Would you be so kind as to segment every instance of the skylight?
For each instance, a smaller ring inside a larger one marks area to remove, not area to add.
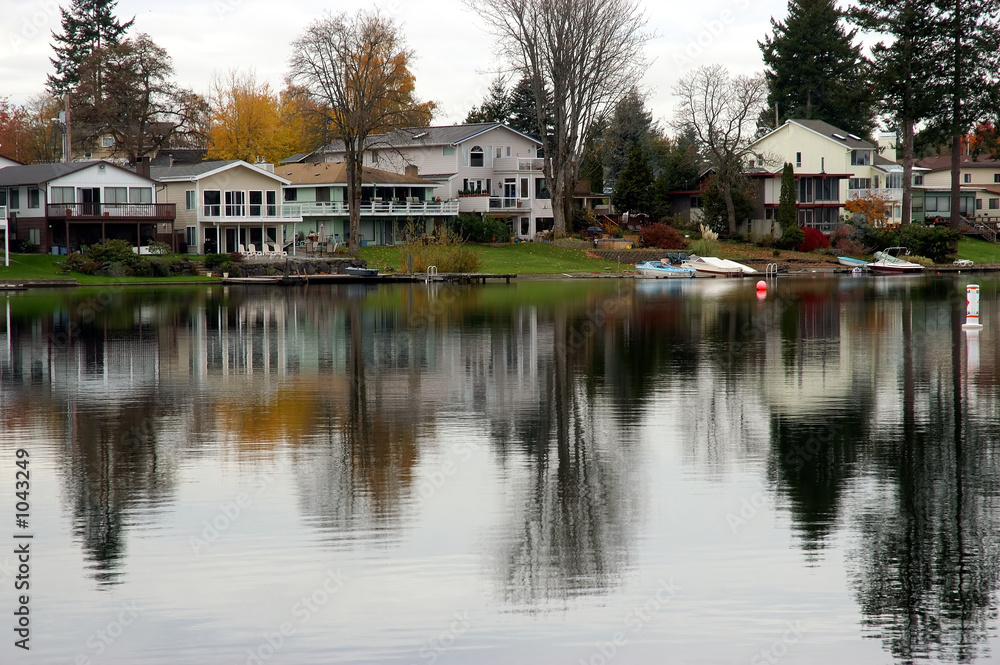
[[[854,139],[859,141],[862,140],[860,137],[854,134],[849,134],[850,138]]]
[[[846,140],[846,137],[838,133],[834,133],[833,136],[834,138],[842,141]]]
[[[428,132],[422,132],[413,136],[414,139],[417,139],[422,138],[428,135]]]

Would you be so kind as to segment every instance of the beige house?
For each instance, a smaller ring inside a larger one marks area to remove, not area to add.
[[[406,128],[369,138],[364,157],[364,166],[402,174],[415,167],[420,178],[437,183],[434,196],[446,202],[457,198],[459,211],[511,218],[515,237],[528,238],[551,228],[553,223],[550,197],[545,184],[539,152],[541,142],[498,122],[447,126]],[[343,143],[338,141],[304,157],[300,161],[344,162],[346,157]]]
[[[982,159],[977,161],[965,155],[960,165],[962,214],[967,218],[988,223],[994,226],[1000,224],[1000,160]],[[926,191],[924,205],[920,212],[927,218],[950,216],[951,206],[950,192],[951,182],[951,156],[941,156],[920,160],[919,165],[923,171],[922,188]]]
[[[202,162],[198,164],[150,168],[150,176],[160,184],[157,193],[157,201],[176,205],[176,226],[182,229],[189,253],[238,252],[241,245],[247,248],[252,245],[260,251],[264,242],[290,246],[293,251],[296,226],[303,221],[299,205],[285,206],[282,202],[282,187],[290,184],[288,180],[275,174],[271,164],[253,165],[240,160]]]

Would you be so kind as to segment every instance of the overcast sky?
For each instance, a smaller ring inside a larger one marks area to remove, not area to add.
[[[178,83],[207,96],[213,73],[249,67],[278,90],[284,86],[290,42],[327,9],[350,11],[373,5],[352,0],[334,3],[305,0],[278,2],[259,0],[120,0],[116,9],[122,21],[135,16],[134,32],[146,32],[172,56]],[[647,48],[650,64],[640,84],[649,91],[649,104],[656,118],[667,121],[673,113],[672,87],[685,72],[702,64],[722,63],[735,73],[752,73],[763,69],[758,42],[769,32],[771,15],[784,19],[787,0],[709,0],[653,2],[642,2],[654,35]],[[470,107],[480,102],[498,64],[494,56],[493,37],[484,30],[480,19],[459,0],[384,0],[374,5],[398,19],[417,58],[413,66],[419,98],[436,100],[440,108],[434,124],[461,123]],[[0,34],[0,94],[18,104],[43,90],[46,76],[51,70],[51,31],[60,29],[58,6],[54,0],[6,0]]]

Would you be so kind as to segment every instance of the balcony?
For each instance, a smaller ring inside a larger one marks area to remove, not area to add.
[[[525,172],[532,171],[540,173],[543,168],[544,159],[538,158],[506,157],[501,158],[495,158],[493,162],[493,168],[495,172],[514,172],[512,171]]]
[[[489,202],[489,210],[513,210],[530,207],[530,203],[529,201],[511,197],[490,197]]]
[[[848,199],[853,198],[867,198],[873,196],[877,196],[888,201],[902,201],[902,188],[863,188],[859,189],[848,189]]]
[[[175,220],[175,203],[57,203],[46,205],[46,214],[49,219],[65,219],[71,221],[120,221],[127,220],[132,221],[138,219],[151,222],[169,222]]]
[[[205,204],[199,208],[199,221],[213,223],[261,222],[266,221],[302,221],[301,204],[294,204],[279,206],[272,204]]]
[[[455,200],[436,202],[429,201],[407,202],[380,202],[372,201],[361,203],[361,216],[431,216],[454,215],[459,212],[459,202]],[[299,208],[301,216],[349,216],[348,204],[343,202],[304,202],[296,204],[285,205],[286,209],[295,206]]]

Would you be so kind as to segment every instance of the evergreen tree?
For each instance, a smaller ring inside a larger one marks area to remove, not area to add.
[[[73,0],[70,9],[61,8],[62,35],[53,32],[55,57],[50,60],[56,71],[47,77],[47,85],[52,94],[60,96],[73,91],[80,85],[80,68],[92,54],[120,44],[126,31],[134,24],[134,18],[122,24],[113,12],[118,0]],[[100,69],[98,67],[96,87],[100,88]]]
[[[777,212],[777,220],[780,230],[784,231],[798,225],[796,201],[796,190],[794,173],[792,164],[785,163],[783,169],[782,174],[779,204]]]
[[[503,77],[498,76],[491,83],[486,97],[480,105],[472,108],[465,119],[465,123],[481,123],[496,122],[509,124],[512,108],[512,102]]]
[[[535,96],[530,79],[522,78],[513,88],[510,93],[511,106],[508,125],[513,128],[525,134],[539,139],[545,134],[552,134],[552,112],[547,110],[544,125],[540,128],[536,113]],[[546,104],[546,109],[550,108],[551,104]]]
[[[659,135],[659,129],[652,120],[652,114],[646,108],[644,99],[637,89],[632,87],[616,105],[610,121],[603,135],[601,150],[604,170],[604,178],[610,187],[614,187],[619,174],[623,170],[633,151],[637,146],[641,146],[647,153],[651,150],[651,137]]]
[[[869,88],[866,75],[867,63],[862,55],[860,46],[853,43],[857,30],[846,31],[841,24],[842,12],[838,10],[834,0],[789,0],[787,17],[784,23],[771,19],[773,34],[759,45],[763,54],[769,91],[767,102],[769,109],[762,114],[762,119],[773,118],[776,105],[780,123],[790,118],[819,119],[860,136],[869,136],[874,128],[874,97]]]
[[[640,213],[648,213],[650,209],[650,195],[653,182],[653,176],[649,161],[649,155],[642,145],[638,144],[630,151],[625,165],[618,177],[612,197],[612,203],[616,210],[621,212]]]
[[[586,144],[583,157],[580,163],[580,180],[588,180],[591,192],[604,192],[604,171],[600,156],[600,147],[596,140],[593,139]]]
[[[888,116],[896,124],[903,169],[902,224],[910,223],[911,215],[912,185],[912,169],[914,157],[914,125],[928,115],[934,99],[923,84],[936,64],[931,54],[934,33],[933,0],[861,0],[858,6],[849,11],[852,20],[864,30],[893,37],[890,43],[879,42],[872,47],[872,61],[871,76],[878,110]]]
[[[1000,25],[996,17],[1000,11],[1000,0],[936,0],[932,3],[937,10],[931,23],[933,38],[930,57],[932,63],[921,85],[933,103],[927,119],[929,125],[950,136],[952,141],[951,168],[951,227],[958,229],[961,217],[960,203],[961,199],[960,167],[964,137],[978,122],[987,118],[995,110],[1000,94],[998,75],[1000,67]]]

